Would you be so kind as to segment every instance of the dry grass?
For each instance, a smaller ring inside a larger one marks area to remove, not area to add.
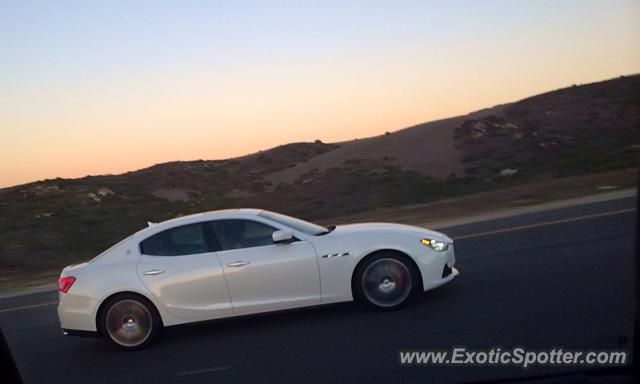
[[[437,201],[432,203],[411,205],[395,208],[379,209],[352,215],[345,215],[321,220],[326,224],[340,224],[358,222],[383,221],[410,224],[422,224],[430,222],[453,220],[471,216],[477,216],[511,208],[531,206],[554,201],[577,198],[602,193],[611,192],[612,189],[602,187],[613,187],[613,190],[618,190],[637,187],[638,177],[638,169],[624,169],[596,174],[535,181],[527,184],[514,186],[506,188]]]

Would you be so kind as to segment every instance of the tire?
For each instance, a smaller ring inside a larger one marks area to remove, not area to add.
[[[354,274],[353,289],[356,300],[375,310],[385,311],[399,309],[408,303],[414,295],[415,289],[419,285],[416,272],[414,267],[405,256],[392,252],[382,252],[364,261],[358,266]]]
[[[122,349],[129,350],[135,350],[144,348],[151,344],[162,327],[162,321],[156,309],[150,301],[143,297],[135,294],[121,294],[109,299],[105,304],[101,312],[100,321],[100,333],[114,345]]]

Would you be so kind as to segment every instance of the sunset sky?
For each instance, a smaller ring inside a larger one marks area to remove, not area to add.
[[[640,0],[566,1],[257,1],[4,1],[0,1],[0,188],[46,178],[119,173],[173,160],[216,159],[232,157],[294,141],[339,141],[380,134],[431,120],[469,112],[557,88],[640,72]]]

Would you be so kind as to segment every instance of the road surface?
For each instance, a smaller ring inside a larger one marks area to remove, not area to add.
[[[63,336],[58,327],[55,309],[56,293],[43,293],[0,300],[0,321],[24,380],[29,383],[57,382],[64,383],[140,382],[148,383],[235,382],[463,382],[569,371],[569,367],[536,367],[525,370],[517,367],[483,367],[401,366],[398,359],[400,350],[448,350],[453,346],[466,346],[474,349],[523,346],[529,349],[547,349],[558,346],[568,349],[603,349],[632,350],[633,266],[635,230],[635,199],[627,198],[535,213],[441,229],[455,239],[460,276],[451,283],[423,295],[408,307],[396,312],[371,312],[351,303],[219,321],[168,329],[150,349],[133,352],[121,352],[102,340]]]

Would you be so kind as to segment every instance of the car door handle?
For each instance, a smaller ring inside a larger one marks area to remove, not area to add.
[[[226,264],[230,267],[238,267],[245,266],[251,263],[244,261],[236,261],[228,264]]]
[[[152,269],[143,272],[143,275],[151,275],[149,276],[161,274],[165,272],[164,270],[158,269]]]

